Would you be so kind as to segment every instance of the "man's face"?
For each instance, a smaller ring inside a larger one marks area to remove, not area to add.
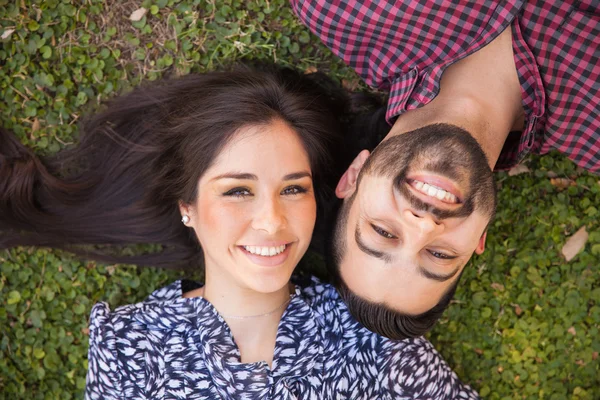
[[[387,139],[374,151],[361,170],[356,185],[344,192],[346,197],[335,232],[340,276],[348,288],[358,296],[375,303],[383,303],[399,312],[411,315],[418,315],[434,307],[459,276],[473,252],[483,253],[486,227],[495,208],[495,193],[493,177],[484,154],[471,136],[460,129],[449,125],[434,125],[435,129],[414,131]]]

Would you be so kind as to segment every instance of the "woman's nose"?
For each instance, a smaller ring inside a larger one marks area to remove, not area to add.
[[[282,207],[277,200],[270,199],[265,201],[259,208],[253,220],[253,224],[252,225],[255,230],[261,230],[269,234],[274,234],[284,227],[286,219]]]

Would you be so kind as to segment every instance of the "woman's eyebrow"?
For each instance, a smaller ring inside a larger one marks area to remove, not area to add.
[[[249,173],[228,173],[222,174],[217,176],[212,179],[213,181],[223,179],[251,180],[258,180],[257,175]],[[295,180],[300,179],[306,177],[313,178],[309,171],[300,171],[288,174],[283,177],[283,180]]]
[[[301,172],[296,172],[289,174],[285,175],[283,178],[283,180],[293,180],[300,179],[306,177],[312,178],[312,175],[309,173],[311,172],[303,171],[299,171]]]
[[[248,180],[258,180],[258,178],[256,175],[248,173],[227,173],[215,177],[212,179],[213,181],[221,179],[229,179]]]

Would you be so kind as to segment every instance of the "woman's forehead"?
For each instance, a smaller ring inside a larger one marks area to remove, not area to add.
[[[248,172],[252,173],[251,169],[274,172],[284,174],[290,171],[294,172],[299,169],[310,169],[310,165],[308,155],[298,136],[287,124],[277,121],[268,124],[241,128],[223,148],[206,174],[217,174],[225,170],[235,169],[239,172]]]

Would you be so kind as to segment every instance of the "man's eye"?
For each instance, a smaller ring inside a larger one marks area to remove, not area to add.
[[[286,195],[296,195],[308,192],[306,188],[300,186],[294,185],[295,186],[290,186],[285,188],[281,193],[281,194]]]
[[[395,236],[381,228],[373,224],[371,225],[374,231],[381,236],[386,238],[388,239],[392,239],[396,238]]]
[[[429,250],[428,250],[431,255],[436,258],[441,259],[454,259],[457,257],[445,254],[440,252]]]
[[[242,198],[245,197],[252,196],[251,192],[246,188],[235,188],[223,193],[223,196],[234,197]]]

